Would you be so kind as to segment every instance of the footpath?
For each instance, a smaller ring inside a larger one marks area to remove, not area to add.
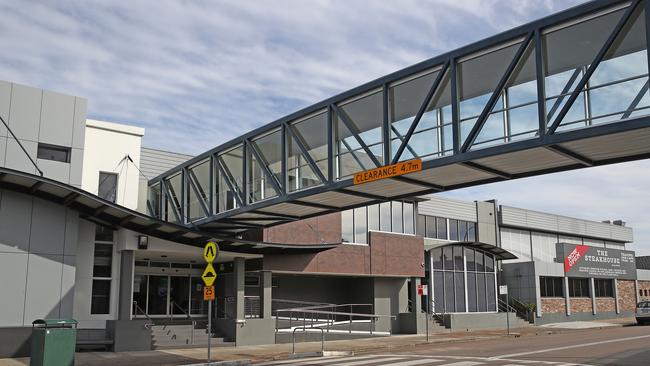
[[[487,330],[464,332],[430,334],[428,344],[425,335],[397,335],[382,337],[342,340],[325,341],[325,351],[353,352],[355,355],[367,353],[388,352],[396,350],[405,351],[425,347],[443,347],[448,343],[468,342],[511,337],[530,337],[552,333],[561,333],[574,332],[584,329],[586,325],[593,322],[583,322],[580,326],[564,328],[556,327],[532,327],[511,329],[511,334],[507,335],[505,330]],[[150,365],[194,365],[206,363],[207,348],[184,348],[149,351],[129,352],[77,352],[74,364],[78,366],[95,365],[101,366],[106,365],[141,366]],[[222,361],[214,365],[240,365],[285,359],[290,358],[292,351],[292,343],[257,346],[223,347],[216,347],[212,349],[212,361]],[[295,349],[297,353],[313,353],[321,350],[321,342],[296,342]],[[10,359],[0,359],[0,366],[15,366],[29,365],[29,358],[14,358]],[[602,326],[626,326],[633,323],[635,319],[619,319],[611,321],[601,321]]]

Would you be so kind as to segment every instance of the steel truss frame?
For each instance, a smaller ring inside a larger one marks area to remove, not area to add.
[[[615,1],[596,0],[541,19],[406,68],[310,106],[245,134],[206,152],[152,179],[148,185],[160,184],[161,204],[157,211],[163,217],[171,215],[164,210],[169,199],[172,214],[184,226],[199,226],[213,222],[221,222],[251,227],[266,226],[252,221],[270,222],[274,219],[284,222],[315,215],[301,216],[281,215],[260,210],[281,203],[290,203],[302,206],[322,209],[317,215],[394,199],[399,199],[474,185],[584,167],[645,158],[646,154],[596,162],[558,145],[563,142],[650,127],[650,117],[628,118],[648,89],[648,83],[641,89],[620,122],[561,132],[556,131],[590,78],[620,35],[633,13],[641,7],[645,8],[646,42],[650,43],[650,0]],[[337,142],[345,144],[352,157],[358,160],[357,153],[365,153],[375,167],[399,162],[406,148],[415,155],[409,144],[428,106],[447,76],[450,84],[453,145],[453,154],[423,161],[423,169],[459,164],[493,175],[493,178],[445,187],[406,177],[395,178],[401,181],[421,186],[421,191],[389,197],[378,196],[349,189],[352,185],[351,177],[338,177],[336,173],[337,163]],[[576,69],[555,104],[546,110],[542,38],[545,30],[597,12],[626,5],[625,12],[586,70]],[[471,149],[500,96],[529,48],[534,45],[539,130],[533,138],[477,149]],[[458,92],[458,60],[481,51],[514,42],[520,45],[465,140],[461,141]],[[400,144],[395,153],[391,155],[391,131],[397,132],[389,119],[389,91],[392,83],[436,68],[438,72],[405,135],[395,133]],[[575,161],[575,165],[520,174],[511,174],[478,164],[474,160],[539,147],[551,150]],[[361,136],[361,132],[354,122],[341,108],[341,103],[374,90],[382,90],[382,162],[375,154]],[[292,124],[320,112],[327,112],[327,175],[323,172],[309,152],[309,148]],[[319,185],[290,192],[288,188],[287,165],[288,156],[287,141],[290,137],[308,165],[320,181]],[[275,131],[281,132],[281,170],[280,179],[270,170],[268,162],[253,142],[256,138]],[[258,201],[253,200],[248,193],[249,156],[256,159],[265,177],[271,184],[277,195]],[[332,191],[364,197],[371,201],[343,208],[304,201],[308,196]],[[234,209],[217,212],[218,204],[213,201],[217,175],[225,182],[237,203]],[[239,185],[220,154],[242,146],[241,175],[244,181]],[[196,178],[189,169],[206,159],[210,164],[209,196],[202,195]],[[192,190],[205,216],[191,223],[187,214],[187,187]],[[344,125],[360,148],[354,150],[343,140],[335,141],[335,120]],[[181,205],[177,208],[167,179],[181,172],[182,178]],[[242,213],[256,214],[255,219],[231,218]],[[547,119],[554,115],[554,121],[548,126]],[[583,73],[575,87],[570,88],[579,76]]]

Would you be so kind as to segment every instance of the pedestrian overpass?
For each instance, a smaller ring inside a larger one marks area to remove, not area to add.
[[[537,175],[648,158],[650,154],[650,96],[648,92],[648,23],[650,19],[650,0],[618,1],[594,1],[575,7],[411,66],[300,110],[221,145],[174,168],[150,181],[148,207],[151,215],[173,223],[227,237],[234,237],[244,231],[385,201]],[[356,174],[381,167],[379,171]]]

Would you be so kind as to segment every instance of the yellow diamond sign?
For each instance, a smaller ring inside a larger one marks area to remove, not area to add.
[[[204,248],[204,258],[207,263],[213,263],[213,261],[217,258],[219,250],[219,249],[215,242],[209,241]]]
[[[202,275],[202,278],[206,286],[212,286],[217,276],[212,264],[208,263]]]

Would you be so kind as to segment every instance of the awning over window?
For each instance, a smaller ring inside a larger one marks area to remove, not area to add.
[[[438,246],[436,248],[452,246],[461,246],[475,249],[479,249],[494,255],[496,259],[500,260],[504,260],[517,259],[518,257],[506,250],[497,246],[491,244],[475,241],[473,242],[455,242]]]

